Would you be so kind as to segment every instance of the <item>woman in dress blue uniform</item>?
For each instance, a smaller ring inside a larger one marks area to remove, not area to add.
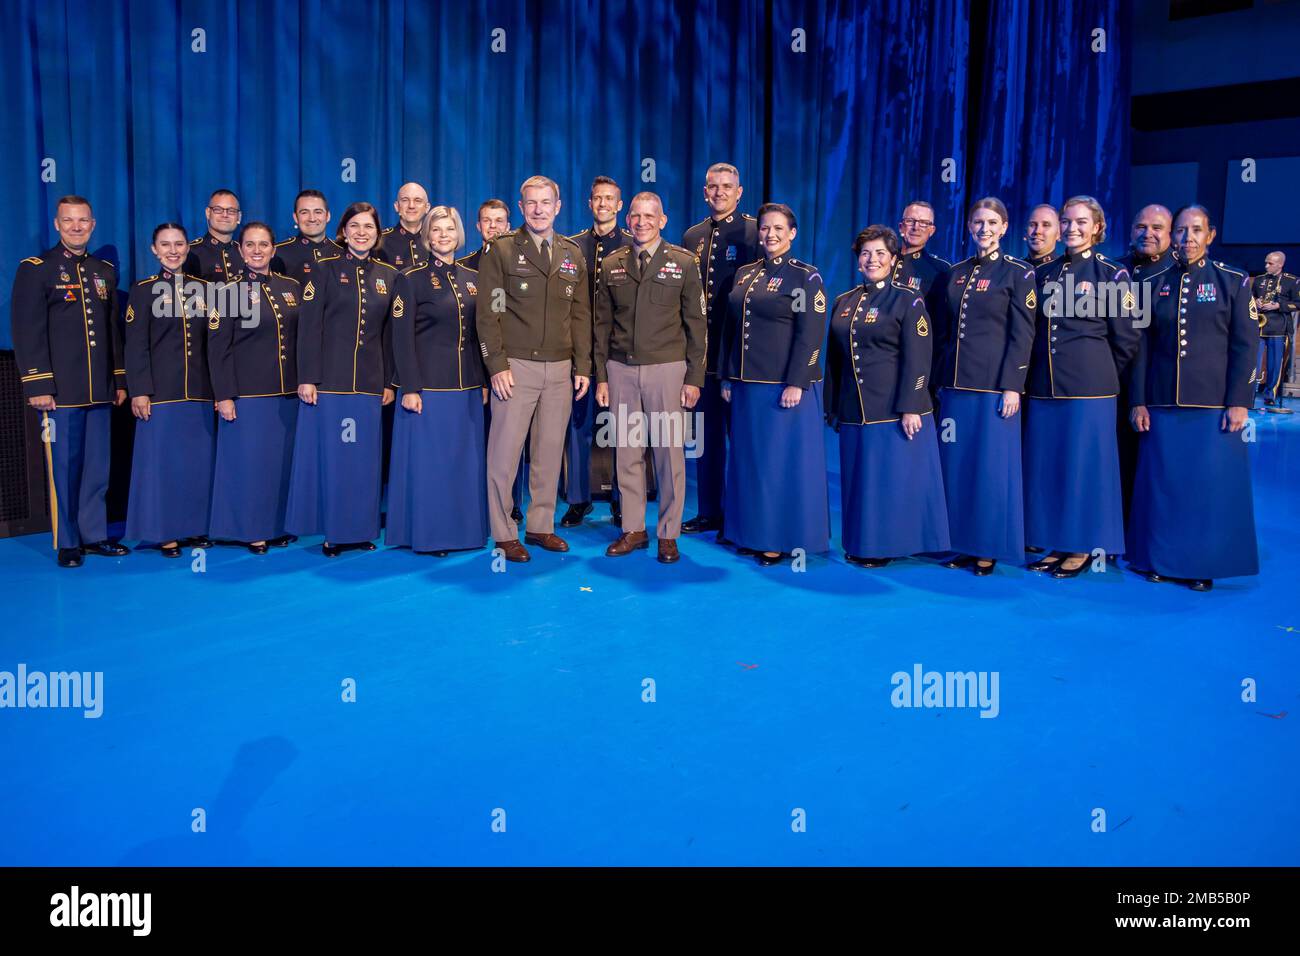
[[[160,273],[136,283],[131,290],[125,320],[125,358],[127,387],[136,424],[126,529],[126,537],[159,546],[164,557],[180,557],[182,544],[208,548],[209,510],[215,449],[215,426],[207,357],[207,336],[222,320],[211,284],[181,272],[190,248],[183,226],[166,222],[154,229],[151,249],[160,262]]]
[[[956,264],[947,275],[940,310],[940,358],[936,375],[943,426],[940,447],[952,547],[960,553],[945,566],[970,569],[978,576],[990,575],[998,560],[1023,560],[1024,549],[1020,422],[1016,419],[1030,358],[1037,298],[1034,271],[1027,263],[1001,252],[999,243],[1009,224],[1004,204],[996,198],[983,198],[972,204],[966,225],[977,246],[977,255]]]
[[[1201,592],[1211,590],[1213,579],[1258,574],[1258,558],[1248,448],[1242,434],[1254,396],[1259,321],[1248,275],[1209,258],[1208,248],[1217,235],[1206,208],[1193,204],[1175,215],[1173,233],[1176,265],[1152,278],[1152,321],[1142,332],[1131,378],[1132,425],[1140,433],[1138,465],[1131,508],[1127,558],[1152,581],[1175,580]]]
[[[483,548],[488,536],[486,454],[484,431],[485,377],[475,324],[476,272],[455,262],[455,252],[465,244],[465,234],[460,216],[453,207],[437,206],[427,214],[420,233],[429,260],[405,272],[405,292],[392,309],[393,351],[402,397],[394,419],[385,543],[443,557],[450,551]]]
[[[1073,578],[1084,572],[1097,548],[1107,555],[1118,555],[1124,550],[1124,521],[1115,420],[1120,368],[1126,368],[1136,350],[1138,334],[1134,320],[1135,300],[1126,270],[1094,249],[1106,239],[1105,213],[1093,197],[1078,196],[1066,201],[1059,213],[1066,254],[1037,269],[1040,291],[1025,410],[1024,459],[1026,494],[1025,509],[1026,541],[1050,551],[1028,568],[1051,573],[1056,578]]]
[[[892,283],[891,276],[901,247],[896,232],[884,225],[872,225],[858,235],[853,248],[865,283],[839,296],[831,311],[827,366],[829,414],[839,425],[841,472],[843,545],[848,562],[866,568],[884,567],[895,557],[950,549],[941,467],[928,386],[932,357],[932,338],[924,299],[918,292]]]
[[[371,203],[357,202],[343,212],[337,238],[346,248],[340,255],[318,259],[302,288],[298,336],[298,395],[302,403],[299,407],[285,529],[295,535],[324,534],[323,554],[330,558],[350,549],[373,551],[379,533],[382,459],[381,408],[394,398],[390,316],[405,279],[395,268],[370,256],[379,235],[379,216]]]
[[[276,251],[272,229],[262,222],[249,222],[242,227],[239,248],[247,272],[234,276],[239,316],[223,316],[209,334],[209,366],[219,420],[210,532],[213,538],[243,542],[253,554],[266,554],[269,545],[286,546],[293,536],[285,534],[285,513],[298,408],[296,346],[301,287],[297,281],[269,270]]]
[[[767,203],[759,210],[759,243],[765,257],[738,270],[728,301],[728,312],[719,349],[722,397],[731,404],[731,438],[724,511],[724,536],[746,553],[757,553],[759,564],[773,566],[799,548],[808,553],[829,550],[829,512],[826,483],[820,349],[826,333],[827,302],[822,279],[816,268],[788,256],[798,226],[793,211],[784,204]]]

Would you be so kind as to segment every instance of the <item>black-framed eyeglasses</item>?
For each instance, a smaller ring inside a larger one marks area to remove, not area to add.
[[[926,220],[909,218],[901,219],[901,224],[909,228],[920,226],[927,227],[934,226],[934,222],[930,220]]]
[[[240,209],[237,207],[219,206],[209,206],[209,210],[215,214],[236,215],[240,213]]]

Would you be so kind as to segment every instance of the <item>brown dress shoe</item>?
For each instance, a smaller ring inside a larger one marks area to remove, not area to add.
[[[567,542],[554,533],[541,534],[528,532],[525,536],[525,543],[539,546],[545,550],[555,552],[567,552],[569,548]]]
[[[633,532],[625,532],[613,543],[607,547],[605,554],[612,557],[624,556],[638,549],[648,548],[648,535],[645,530]]]
[[[676,540],[659,538],[658,541],[658,562],[668,564],[675,563],[679,560],[680,556]]]
[[[507,560],[514,562],[528,562],[531,558],[529,553],[517,539],[513,539],[508,541],[495,541],[496,547],[502,550]]]

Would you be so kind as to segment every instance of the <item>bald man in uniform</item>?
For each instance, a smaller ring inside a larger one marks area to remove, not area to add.
[[[400,271],[421,266],[428,262],[428,254],[420,239],[420,226],[430,207],[426,191],[419,183],[409,182],[401,187],[393,205],[399,217],[399,225],[383,230],[380,244],[374,254],[376,259],[391,264]]]

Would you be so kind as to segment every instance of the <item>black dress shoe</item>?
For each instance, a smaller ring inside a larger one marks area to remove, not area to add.
[[[59,548],[57,554],[57,562],[60,567],[80,567],[84,561],[81,548]]]
[[[1196,579],[1188,581],[1188,586],[1191,590],[1201,592],[1207,592],[1213,589],[1213,581],[1209,579]]]
[[[570,528],[580,526],[583,522],[584,517],[593,511],[593,505],[589,502],[584,503],[574,504],[569,506],[560,523],[562,527]]]
[[[327,542],[322,544],[322,552],[325,557],[330,558],[336,557],[345,551],[345,547],[341,545],[331,544]]]
[[[975,576],[987,576],[991,575],[996,567],[997,561],[993,560],[987,566],[980,564],[976,559],[971,566],[971,570]]]
[[[722,519],[700,515],[683,522],[681,529],[683,533],[690,534],[711,531],[722,531]]]
[[[1054,552],[1039,560],[1028,564],[1026,568],[1031,571],[1040,572],[1052,571],[1058,567],[1064,558]]]
[[[738,546],[736,549],[738,555],[745,556],[751,556],[759,553],[754,549]]]
[[[282,548],[288,546],[289,544],[298,540],[296,535],[286,534],[270,540],[267,543],[273,546]]]
[[[160,552],[164,558],[178,558],[181,554],[181,547],[179,543],[177,545],[168,547],[169,546],[160,546]]]
[[[1154,571],[1138,571],[1137,573],[1142,574],[1151,583],[1165,583],[1168,579]]]
[[[246,545],[249,552],[255,555],[264,555],[268,553],[269,547],[269,543],[264,543],[258,544],[250,543]]]
[[[765,567],[771,567],[779,564],[788,559],[789,555],[781,553],[770,555],[766,553],[758,553],[756,559],[759,565]]]
[[[1064,567],[1064,560],[1058,563],[1056,567],[1051,571],[1051,576],[1056,579],[1067,579],[1077,577],[1087,569],[1089,563],[1086,557],[1077,568],[1071,569]]]
[[[517,507],[513,507],[511,513],[511,518],[516,523],[522,522],[523,518],[523,512]]]
[[[444,558],[448,556],[449,552],[448,550],[436,550],[431,552],[435,557],[440,558]]]
[[[366,541],[357,543],[353,546],[355,550],[369,552],[373,552],[377,550],[377,546],[371,541]]]
[[[888,558],[876,558],[857,556],[846,553],[845,556],[847,562],[855,566],[871,569],[881,568],[890,564],[892,559]]]
[[[183,542],[185,546],[206,549],[214,547],[214,543],[211,538],[206,535],[202,535],[187,539]]]
[[[943,563],[943,567],[950,569],[963,569],[971,567],[975,564],[975,557],[964,555],[958,555],[953,558]]]
[[[83,545],[80,550],[82,554],[93,554],[108,557],[121,557],[130,553],[129,549],[119,543],[105,540],[91,544]]]

